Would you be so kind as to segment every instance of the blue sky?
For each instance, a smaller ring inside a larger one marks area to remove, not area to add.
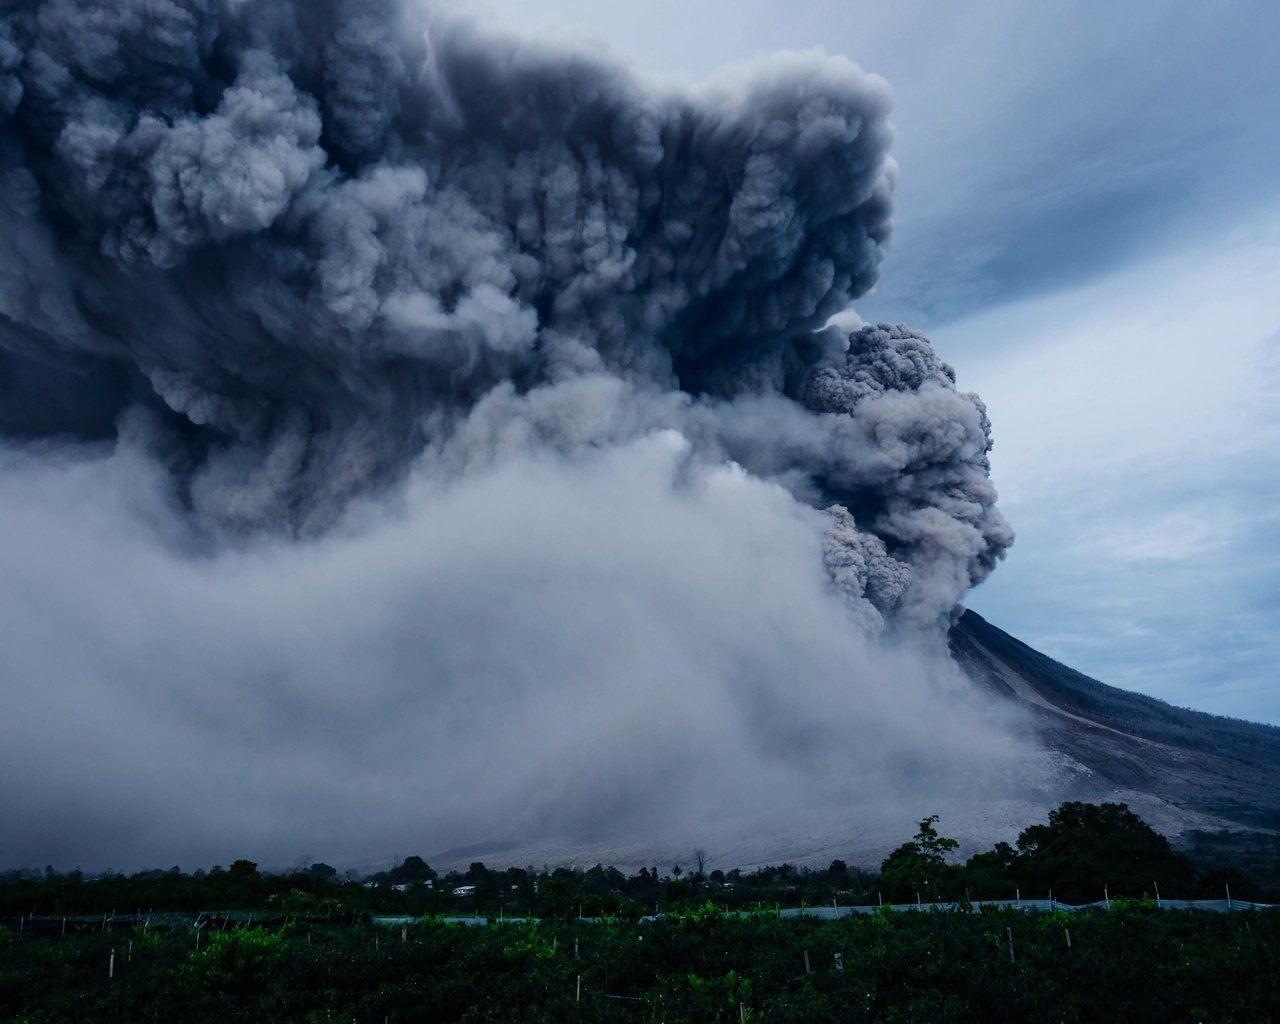
[[[602,0],[488,0],[469,5],[522,31],[596,41],[645,69],[696,78],[725,63],[783,47],[843,53],[891,81],[895,94],[900,167],[895,241],[878,289],[857,305],[865,319],[903,320],[928,331],[965,386],[983,395],[995,425],[994,477],[1019,538],[1008,560],[968,603],[992,621],[1057,658],[1110,683],[1211,712],[1280,723],[1280,531],[1275,512],[1280,493],[1280,90],[1280,5],[1262,2],[990,3],[734,2],[653,1],[642,6]]]

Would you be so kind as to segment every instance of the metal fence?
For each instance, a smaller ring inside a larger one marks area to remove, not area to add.
[[[196,914],[166,913],[79,915],[58,916],[38,915],[0,919],[0,929],[49,935],[89,930],[118,931],[161,926],[219,930],[239,926],[280,927],[290,921],[315,924],[353,924],[363,920],[382,927],[409,926],[423,921],[423,917],[375,915],[368,918],[356,914],[326,915],[286,915],[231,911],[200,912]],[[769,916],[781,919],[811,918],[834,920],[855,915],[869,915],[881,912],[981,912],[985,909],[1008,909],[1029,912],[1057,912],[1108,911],[1116,904],[1132,907],[1134,900],[1109,899],[1078,905],[1047,899],[1014,899],[965,902],[919,902],[900,904],[809,906],[768,910],[726,911],[726,916]],[[1213,900],[1156,899],[1145,903],[1163,910],[1195,910],[1213,912],[1260,911],[1280,908],[1278,904],[1265,904],[1230,898]],[[490,918],[472,915],[433,918],[441,922],[469,926],[486,926],[492,923],[538,923],[538,917]],[[659,921],[675,915],[657,914],[639,918],[641,922]],[[616,918],[580,917],[579,922],[602,923]]]

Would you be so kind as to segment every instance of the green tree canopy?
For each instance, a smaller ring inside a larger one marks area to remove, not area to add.
[[[388,877],[392,882],[403,883],[420,882],[435,879],[438,874],[419,856],[413,855],[405,858],[402,863],[387,872]]]
[[[1056,898],[1078,904],[1103,899],[1104,890],[1112,896],[1154,895],[1154,886],[1161,885],[1167,893],[1187,890],[1193,873],[1189,861],[1173,852],[1167,839],[1152,829],[1125,804],[1066,802],[1049,814],[1048,824],[1029,827],[1018,836],[1016,873],[1028,886],[1053,892]]]
[[[959,845],[955,839],[939,836],[935,826],[939,815],[933,815],[921,821],[914,839],[896,848],[881,865],[881,884],[884,895],[892,902],[906,902],[920,898],[926,901],[941,899],[950,889],[950,883],[956,875],[956,870],[946,863],[946,859]]]

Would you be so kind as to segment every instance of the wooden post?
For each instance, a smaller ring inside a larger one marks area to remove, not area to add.
[[[739,1010],[740,1012],[740,1024],[745,1024],[746,1019],[745,1006],[745,1002],[740,1002]]]
[[[1070,935],[1069,928],[1064,928],[1064,931],[1066,939],[1066,944],[1069,951],[1071,948],[1071,939]]]
[[[407,923],[402,923],[401,930],[401,934],[402,942],[407,942],[407,931],[408,927]]]
[[[811,973],[809,950],[805,949],[803,954],[804,956],[805,970],[806,974]]]
[[[132,948],[133,944],[132,940],[129,940],[127,950],[127,962],[132,963]]]
[[[577,936],[575,936],[574,945],[574,958],[576,961],[579,957],[579,940]]]
[[[576,1002],[580,1003],[581,995],[581,976],[580,973],[577,977],[576,998]]]
[[[1104,900],[1106,907],[1106,909],[1110,910],[1110,905],[1109,892],[1107,887],[1104,883]]]
[[[110,952],[109,963],[109,980],[113,979],[114,975],[115,951],[113,947]]]
[[[1153,880],[1153,886],[1156,894],[1157,904],[1158,906],[1162,906],[1162,902],[1158,885],[1158,881]]]
[[[1015,961],[1014,945],[1012,935],[1011,927],[1007,927],[1010,963],[1014,963]]]
[[[1232,909],[1231,905],[1232,901],[1230,893],[1229,884],[1224,882],[1225,886],[1228,906],[1228,912]]]
[[[62,920],[62,928],[61,933],[63,937],[65,937],[66,929],[66,917],[64,916]]]

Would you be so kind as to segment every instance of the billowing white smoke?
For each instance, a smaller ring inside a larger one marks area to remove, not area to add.
[[[989,422],[920,335],[903,328],[826,326],[875,280],[889,228],[888,87],[844,60],[810,55],[774,56],[695,88],[649,83],[595,56],[529,45],[392,2],[39,2],[0,6],[0,433],[0,605],[9,713],[0,727],[0,791],[17,818],[0,858],[238,855],[215,836],[285,857],[298,848],[360,850],[398,840],[423,850],[480,835],[634,835],[751,807],[850,807],[876,796],[941,795],[961,768],[983,780],[1025,753],[967,701],[942,652],[940,627],[1012,541],[988,479]],[[16,783],[33,759],[50,767],[34,789]]]
[[[7,453],[0,468],[4,714],[0,727],[0,800],[8,816],[0,857],[9,863],[111,865],[225,862],[242,854],[282,864],[303,853],[346,862],[494,840],[566,848],[636,849],[646,858],[706,846],[725,857],[745,841],[743,822],[784,832],[818,819],[842,841],[880,801],[899,802],[899,832],[919,810],[1001,790],[1024,770],[1025,751],[990,721],[940,655],[883,650],[855,629],[822,570],[824,516],[733,466],[700,465],[680,436],[665,432],[586,455],[523,454],[448,485],[415,478],[392,508],[368,506],[327,536],[303,541],[268,538],[202,559],[184,551],[186,524],[148,457],[129,442],[97,457]],[[787,855],[811,852],[794,839]]]

